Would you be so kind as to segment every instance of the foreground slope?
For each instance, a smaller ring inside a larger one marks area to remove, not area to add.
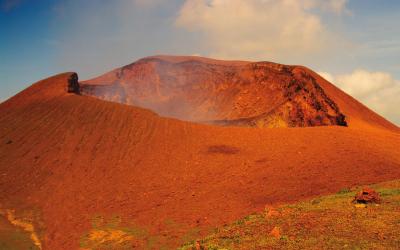
[[[400,249],[400,232],[399,228],[400,208],[400,180],[373,185],[374,189],[380,194],[382,201],[378,204],[352,204],[356,192],[362,188],[344,189],[333,195],[319,197],[312,200],[274,207],[266,206],[264,213],[252,214],[229,225],[216,229],[215,232],[197,243],[206,249],[241,249],[245,250],[258,249],[380,249]],[[195,249],[196,242],[192,242],[182,247],[181,250]]]
[[[119,231],[115,235],[122,235],[128,244],[141,247],[178,246],[206,232],[210,228],[230,222],[255,211],[262,210],[266,204],[299,200],[308,197],[335,192],[345,187],[400,178],[400,134],[373,122],[366,126],[297,128],[264,129],[210,126],[163,118],[150,111],[130,106],[99,100],[95,98],[65,93],[66,85],[71,73],[66,73],[39,82],[0,105],[0,210],[9,211],[32,223],[44,249],[76,249],[87,245],[87,236],[108,235],[106,231],[95,227],[107,220],[116,221],[130,232],[144,236],[140,239]]]

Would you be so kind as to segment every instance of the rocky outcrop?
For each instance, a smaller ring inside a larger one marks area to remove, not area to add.
[[[365,187],[358,193],[356,195],[353,201],[355,203],[363,204],[372,203],[380,203],[381,201],[380,195],[374,190],[370,188],[366,187]]]
[[[80,94],[80,86],[78,81],[78,77],[77,73],[72,73],[69,78],[67,84],[67,92],[70,93]]]

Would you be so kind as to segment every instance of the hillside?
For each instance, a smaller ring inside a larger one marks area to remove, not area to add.
[[[400,180],[384,183],[380,183],[372,186],[381,196],[381,204],[352,204],[355,194],[362,188],[344,189],[335,194],[316,198],[311,200],[277,206],[266,206],[264,212],[249,215],[223,227],[215,229],[213,233],[201,240],[193,241],[183,246],[180,250],[196,249],[196,243],[207,250],[228,249],[241,249],[245,250],[256,249],[378,249],[398,249],[400,245],[399,217],[400,213]]]
[[[183,120],[222,125],[229,125],[259,127],[302,127],[332,125],[347,126],[349,122],[353,125],[366,124],[372,124],[393,129],[397,128],[305,67],[285,65],[268,62],[224,61],[198,57],[165,56],[155,56],[141,59],[133,63],[117,69],[96,78],[82,82],[81,89],[83,94],[115,102],[147,108],[152,110],[163,116],[179,118]]]
[[[263,210],[266,204],[285,203],[336,192],[345,187],[386,181],[400,178],[400,136],[397,128],[327,82],[314,75],[326,95],[337,104],[339,109],[346,117],[349,126],[326,126],[303,128],[277,128],[225,127],[200,124],[162,117],[151,111],[136,107],[101,100],[92,97],[66,92],[67,84],[73,73],[65,73],[38,82],[0,105],[0,213],[32,226],[34,233],[28,230],[31,235],[36,235],[43,249],[85,249],[88,245],[87,238],[101,237],[112,241],[116,237],[129,246],[156,248],[161,246],[176,247],[207,233],[212,228],[231,222],[254,212]],[[107,231],[101,226],[108,223],[114,231]]]

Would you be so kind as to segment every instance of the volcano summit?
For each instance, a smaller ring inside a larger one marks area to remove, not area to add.
[[[160,56],[145,58],[96,78],[83,83],[82,90],[84,94],[98,97],[102,99],[151,109],[161,115],[191,121],[230,125],[266,127],[297,127],[331,125],[347,126],[345,117],[333,100],[328,97],[315,78],[304,67],[289,66],[265,62],[257,62],[221,61],[195,57],[173,57]]]

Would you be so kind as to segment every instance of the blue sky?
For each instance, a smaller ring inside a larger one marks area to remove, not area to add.
[[[157,54],[173,54],[198,55],[224,59],[266,60],[289,64],[301,64],[310,67],[393,122],[400,124],[400,53],[400,1],[394,0],[190,0],[83,0],[0,0],[0,100],[5,100],[36,81],[60,72],[75,71],[84,79],[99,75],[114,68],[130,63],[142,57]]]

